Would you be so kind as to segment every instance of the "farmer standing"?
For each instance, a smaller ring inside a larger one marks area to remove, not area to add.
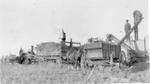
[[[125,29],[126,36],[130,31],[131,29],[131,26],[129,22],[128,21],[130,20],[126,20]],[[130,35],[127,37],[127,41],[130,41]]]
[[[23,56],[22,55],[24,52],[22,48],[21,48],[19,52],[19,56]]]
[[[71,37],[70,42],[70,43],[69,47],[72,48],[72,43],[73,45],[72,39]]]
[[[65,43],[66,39],[66,32],[65,34],[64,30],[62,30],[63,38],[62,36],[62,41],[64,41]]]

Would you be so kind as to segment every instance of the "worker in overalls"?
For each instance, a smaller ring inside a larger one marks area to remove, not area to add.
[[[34,46],[31,46],[31,50],[27,52],[30,53],[28,54],[35,55],[34,48]]]
[[[24,52],[22,48],[19,50],[19,56],[22,56]]]
[[[66,39],[66,32],[65,34],[64,30],[62,30],[62,36],[63,34],[62,41],[64,41],[65,43]]]
[[[64,30],[62,30],[62,36],[63,34],[61,41],[61,59],[64,55],[64,53],[66,53],[65,47],[66,37],[66,32],[65,34]]]
[[[126,19],[125,30],[126,35],[130,32],[131,28],[131,26],[128,19],[127,21]],[[125,39],[129,42],[130,42],[130,35],[128,35],[129,36]]]
[[[72,48],[72,43],[73,45],[72,39],[71,37],[70,42],[69,48]]]
[[[22,48],[21,48],[19,52],[19,56],[20,56],[18,60],[18,61],[21,65],[24,61],[26,57],[26,53],[24,52]]]
[[[31,46],[31,54],[34,55],[35,55],[34,48],[34,46]]]
[[[64,47],[65,46],[66,36],[66,32],[65,34],[64,30],[62,30],[62,36],[63,34],[61,41],[61,47]]]

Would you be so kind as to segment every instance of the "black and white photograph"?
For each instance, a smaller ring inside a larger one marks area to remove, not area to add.
[[[149,19],[150,9],[149,11],[150,0],[0,0],[0,84],[101,84],[124,83],[126,84],[131,83],[150,83],[150,59],[149,61],[150,48],[149,41],[150,43]]]

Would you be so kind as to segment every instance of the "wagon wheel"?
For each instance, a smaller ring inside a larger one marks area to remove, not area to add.
[[[23,64],[29,64],[30,62],[31,61],[27,58],[25,58],[23,62]]]
[[[119,57],[119,67],[122,71],[123,70],[126,68],[126,55],[124,51],[121,51]]]

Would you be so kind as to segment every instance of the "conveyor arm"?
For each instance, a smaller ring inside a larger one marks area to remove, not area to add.
[[[117,44],[121,41],[113,35],[111,34],[108,35],[109,39],[110,39],[114,41],[115,41]],[[132,48],[125,43],[123,42],[121,45],[126,48],[130,50],[134,50]]]

